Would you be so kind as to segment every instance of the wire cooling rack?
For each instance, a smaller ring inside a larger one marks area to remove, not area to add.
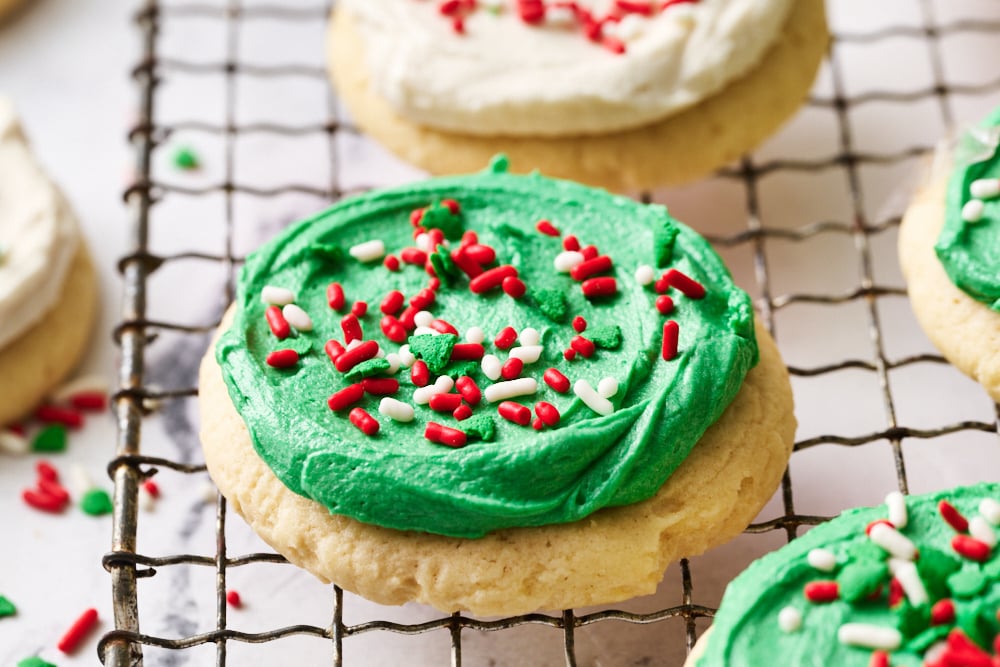
[[[237,568],[262,568],[286,562],[274,553],[228,554],[226,537],[227,507],[224,498],[216,498],[216,553],[210,557],[185,554],[150,556],[137,551],[138,486],[159,468],[190,476],[204,473],[204,465],[143,454],[143,433],[149,429],[148,405],[193,399],[196,386],[158,389],[147,381],[149,354],[162,336],[191,337],[201,346],[214,325],[194,326],[149,317],[149,278],[178,262],[202,262],[222,267],[228,276],[220,302],[232,300],[234,268],[242,261],[236,251],[234,198],[242,193],[266,199],[294,192],[333,201],[347,193],[342,176],[352,168],[339,157],[337,138],[357,133],[340,115],[328,86],[320,52],[314,64],[258,64],[241,60],[240,39],[250,24],[258,31],[281,25],[317,25],[327,20],[329,5],[258,4],[236,0],[203,0],[179,4],[148,0],[135,17],[143,54],[133,73],[140,95],[139,117],[129,136],[135,148],[136,180],[124,195],[132,211],[132,251],[120,260],[125,292],[116,337],[121,350],[120,389],[115,398],[118,423],[117,456],[108,467],[116,487],[112,550],[103,559],[112,581],[115,628],[103,637],[97,650],[104,665],[143,665],[144,647],[180,653],[214,643],[216,665],[225,665],[231,644],[263,644],[302,634],[330,644],[333,665],[346,664],[345,645],[359,635],[445,633],[450,639],[450,664],[462,665],[464,640],[472,633],[502,633],[528,624],[553,629],[566,665],[582,664],[577,637],[582,628],[618,622],[659,634],[667,621],[683,623],[683,637],[688,651],[714,608],[696,602],[694,569],[686,559],[676,568],[679,578],[680,603],[650,611],[633,612],[617,607],[587,613],[535,614],[487,621],[458,613],[418,623],[372,620],[354,624],[345,623],[345,608],[352,598],[334,585],[332,617],[328,625],[297,624],[251,632],[233,629],[227,621],[226,574]],[[756,282],[757,307],[764,322],[776,335],[781,312],[797,304],[826,308],[855,305],[860,309],[865,351],[818,365],[789,366],[793,381],[855,370],[875,377],[882,426],[860,434],[821,433],[796,441],[796,454],[823,445],[840,445],[845,450],[886,442],[891,452],[893,484],[906,493],[911,487],[905,444],[963,433],[995,434],[1000,413],[994,405],[987,417],[966,418],[964,414],[927,428],[906,425],[898,416],[898,392],[889,375],[898,369],[945,364],[933,353],[888,354],[885,300],[906,297],[900,281],[883,279],[874,261],[879,254],[893,251],[883,241],[894,236],[900,217],[873,213],[864,198],[870,169],[901,164],[930,152],[938,134],[906,148],[880,152],[863,149],[851,116],[876,103],[898,104],[905,111],[929,104],[942,130],[956,130],[956,108],[964,99],[986,97],[996,105],[1000,79],[971,82],[955,79],[941,53],[948,40],[996,39],[1000,34],[1000,14],[942,19],[934,0],[899,0],[916,21],[836,32],[820,84],[805,108],[832,120],[832,152],[822,159],[789,154],[748,156],[718,176],[739,188],[745,228],[735,233],[708,234],[723,254],[745,250]],[[139,591],[143,582],[170,567],[189,566],[215,570],[215,628],[206,632],[166,637],[143,633],[139,626]],[[251,135],[324,143],[333,170],[327,187],[295,183],[278,186],[254,186],[238,178],[237,139]],[[770,253],[775,243],[801,246],[819,240],[829,243],[843,239],[851,243],[859,270],[849,287],[837,292],[781,289],[776,284]],[[152,241],[152,224],[163,201],[214,196],[223,198],[222,219],[203,223],[222,226],[224,253],[159,251]],[[805,175],[832,170],[845,178],[843,205],[836,214],[813,216],[793,225],[769,224],[774,215],[760,205],[766,180],[776,174]],[[233,111],[237,88],[248,80],[267,88],[289,78],[309,81],[325,99],[325,123],[242,123]],[[855,89],[850,78],[858,66],[845,55],[850,47],[896,43],[918,49],[929,64],[929,84],[912,89]],[[208,185],[171,184],[154,179],[154,155],[174,132],[195,131],[220,138],[223,146],[220,180]],[[168,95],[161,82],[209,76],[220,77],[224,84],[211,89],[224,106],[222,123],[196,120],[161,121],[158,111]],[[161,55],[160,38],[166,24],[182,30],[187,22],[220,24],[225,35],[217,61]],[[792,474],[786,472],[776,505],[778,517],[751,525],[746,532],[794,538],[799,528],[825,521],[827,515],[797,513]],[[648,656],[597,664],[663,664]],[[831,10],[851,0],[830,0]],[[188,664],[179,658],[159,664]],[[991,0],[967,0],[988,7]]]

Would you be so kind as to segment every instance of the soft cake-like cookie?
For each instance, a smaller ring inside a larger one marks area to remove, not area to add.
[[[691,3],[613,3],[600,0],[576,3],[576,13],[551,3],[499,2],[499,13],[479,2],[477,9],[442,18],[437,2],[348,0],[338,4],[332,24],[329,49],[332,77],[359,126],[401,157],[435,173],[463,173],[477,169],[499,150],[509,154],[514,171],[540,171],[621,191],[697,179],[737,157],[770,135],[803,103],[826,49],[828,38],[822,0],[701,0]],[[546,8],[526,11],[519,4]],[[662,11],[651,5],[669,4]]]
[[[350,198],[287,231],[250,256],[240,278],[237,298],[201,368],[202,438],[210,474],[231,504],[273,548],[320,577],[381,603],[425,602],[441,609],[501,614],[611,602],[654,591],[669,561],[721,544],[744,528],[776,489],[790,454],[795,425],[787,373],[767,332],[754,330],[752,306],[705,240],[671,218],[665,210],[563,181],[508,175],[500,162],[492,172],[446,179]]]
[[[86,249],[81,239],[77,222],[65,199],[34,159],[10,103],[0,97],[0,378],[0,426],[24,417],[69,374],[83,353],[94,318],[96,302],[96,278]]]

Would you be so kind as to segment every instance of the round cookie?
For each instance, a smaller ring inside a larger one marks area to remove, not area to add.
[[[667,117],[630,129],[565,136],[477,136],[420,125],[399,115],[392,106],[373,91],[365,65],[365,46],[352,18],[346,11],[335,11],[329,41],[331,76],[359,126],[404,159],[437,174],[472,172],[499,150],[509,155],[514,171],[527,172],[537,169],[552,176],[571,179],[619,191],[679,183],[696,179],[735,159],[774,132],[800,106],[810,88],[828,43],[823,0],[794,1],[787,24],[777,41],[753,69],[718,92]]]
[[[293,227],[248,257],[239,281],[236,302],[201,370],[202,438],[210,473],[233,506],[277,550],[317,575],[382,603],[418,600],[444,609],[500,614],[601,603],[653,591],[669,561],[720,544],[744,528],[776,489],[790,453],[795,426],[787,374],[768,335],[755,331],[749,297],[737,288],[708,242],[670,218],[665,210],[567,182],[504,174],[499,162],[493,172],[434,181],[351,198]]]
[[[888,495],[885,506],[850,510],[752,564],[729,585],[712,627],[703,634],[685,663],[685,667],[827,664],[848,667],[887,665],[903,667],[946,667],[950,665],[994,665],[1000,654],[1000,553],[995,544],[1000,524],[1000,486],[994,482],[918,496]]]
[[[899,239],[899,255],[913,310],[924,331],[949,362],[984,386],[992,399],[1000,403],[1000,314],[955,286],[945,271],[935,249],[945,223],[949,171],[948,164],[938,164],[927,185],[918,192],[903,218]]]

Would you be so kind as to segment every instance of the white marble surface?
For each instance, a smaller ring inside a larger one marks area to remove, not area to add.
[[[125,251],[129,218],[119,196],[131,159],[124,138],[137,98],[126,72],[137,56],[136,33],[123,0],[40,0],[13,24],[0,29],[0,91],[14,96],[41,158],[72,198],[100,262],[104,296],[103,320],[85,367],[112,376],[115,353],[108,333],[117,316],[118,280],[112,262]],[[110,519],[91,519],[74,510],[61,517],[42,516],[22,506],[18,494],[33,478],[34,457],[0,460],[0,511],[5,528],[0,546],[0,592],[19,604],[19,617],[0,620],[0,664],[8,665],[36,651],[60,665],[95,664],[96,636],[73,658],[60,657],[53,647],[59,635],[84,608],[96,605],[110,630],[110,580],[99,564],[110,543]],[[854,211],[844,168],[772,173],[761,178],[758,191],[763,224],[791,229],[817,221],[849,222],[859,212],[873,224],[900,213],[921,169],[916,159],[860,166],[860,211]],[[293,182],[325,189],[336,176],[344,188],[405,182],[420,175],[365,140],[345,133],[337,140],[335,168],[324,133],[291,138],[246,134],[235,143],[235,179],[242,183],[271,188]],[[890,446],[882,441],[851,449],[826,444],[795,454],[791,466],[797,512],[829,515],[856,504],[879,502],[896,485]],[[259,565],[230,571],[230,582],[248,604],[229,615],[230,627],[252,633],[300,623],[327,626],[332,616],[332,591],[291,566]],[[800,440],[824,434],[859,435],[889,426],[876,375],[867,371],[846,370],[819,377],[794,379]],[[788,363],[805,368],[874,355],[864,301],[838,306],[791,305],[776,316],[777,338]],[[919,364],[892,371],[889,378],[899,425],[933,429],[962,420],[993,421],[994,407],[977,386],[946,365]],[[214,509],[198,497],[206,477],[163,472],[157,477],[164,495],[155,512],[140,516],[139,549],[148,555],[215,554]],[[767,241],[772,293],[849,293],[859,285],[860,257],[850,237],[824,233],[804,242]],[[213,570],[179,565],[139,583],[142,631],[173,638],[214,629]],[[918,492],[998,477],[1000,450],[996,435],[966,431],[930,440],[907,439],[903,446],[911,491]],[[928,47],[920,38],[898,36],[871,43],[844,44],[837,53],[846,93],[924,90],[934,85]],[[577,630],[580,665],[681,664],[684,623],[670,620],[644,627],[605,622]],[[893,153],[933,143],[945,129],[936,98],[910,103],[870,102],[851,109],[848,120],[855,145],[866,153]],[[219,265],[193,261],[169,264],[149,281],[150,317],[192,324],[211,324],[221,311],[226,274]],[[319,80],[297,77],[266,81],[240,76],[234,85],[237,122],[323,123],[327,118],[327,88]],[[167,194],[154,210],[150,232],[154,251],[224,253],[225,197],[218,195],[196,198]],[[746,227],[746,193],[737,180],[710,179],[657,194],[677,217],[706,232],[729,236]],[[466,665],[561,665],[561,633],[542,626],[495,633],[463,633]],[[236,46],[241,60],[261,64],[322,62],[323,23],[287,25],[247,19]],[[194,131],[175,134],[155,156],[157,178],[187,186],[207,186],[225,177],[225,144],[216,137]],[[449,636],[439,631],[413,638],[372,632],[345,640],[345,661],[353,665],[448,664]],[[158,99],[159,121],[225,121],[225,78],[165,71]],[[234,252],[242,255],[292,219],[324,204],[321,197],[295,193],[276,197],[234,196]],[[838,152],[842,136],[833,112],[809,107],[758,152],[757,160],[822,160]],[[741,538],[692,562],[696,604],[716,605],[725,584],[754,557],[783,543],[775,533]],[[197,416],[190,400],[169,403],[144,426],[143,452],[198,463]],[[941,40],[945,76],[955,83],[991,82],[1000,48],[996,35],[965,32]],[[161,55],[204,62],[224,59],[228,35],[221,22],[198,17],[164,21]],[[864,32],[890,25],[923,26],[918,0],[829,0],[836,28]],[[297,637],[262,645],[229,644],[229,665],[330,664],[332,645],[316,638]],[[149,381],[171,388],[190,386],[205,337],[165,334],[149,350]],[[932,351],[902,297],[877,302],[889,359]],[[66,471],[73,462],[83,463],[96,478],[114,451],[113,427],[109,419],[93,419],[55,464]],[[381,618],[415,623],[438,615],[423,607],[384,608],[347,595],[344,621],[353,624]],[[1000,4],[993,0],[933,0],[927,4],[942,22],[979,17],[1000,20]],[[893,230],[871,237],[876,284],[901,287]],[[680,603],[679,568],[672,566],[656,595],[613,606],[646,612]],[[958,120],[971,123],[1000,102],[1000,89],[950,98],[950,109]],[[147,649],[147,665],[213,665],[214,645],[178,652]],[[739,283],[758,296],[750,246],[722,250]],[[230,555],[266,550],[238,517],[230,516],[227,534]],[[179,143],[193,145],[206,161],[202,172],[182,175],[169,166],[169,151]],[[817,85],[816,96],[830,97],[833,81],[827,65]],[[761,520],[781,515],[780,502],[771,501]]]

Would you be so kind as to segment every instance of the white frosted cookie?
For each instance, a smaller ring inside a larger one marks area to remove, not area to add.
[[[485,9],[464,18],[463,34],[456,34],[432,3],[402,0],[374,3],[360,1],[338,4],[330,35],[331,76],[360,127],[407,160],[438,174],[472,171],[500,150],[508,154],[514,171],[534,170],[619,190],[680,182],[695,179],[734,159],[769,135],[800,106],[812,83],[828,41],[822,0],[705,0],[673,6],[648,18],[633,14],[605,26],[602,40],[621,42],[625,51],[619,55],[579,34],[579,19],[569,25],[526,25],[512,9],[496,15]],[[583,3],[600,16],[599,3]]]

